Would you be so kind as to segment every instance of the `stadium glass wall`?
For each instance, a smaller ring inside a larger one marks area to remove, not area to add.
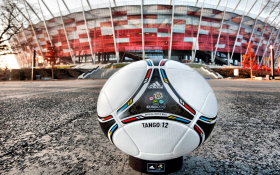
[[[31,26],[27,27],[11,40],[11,45],[16,46],[18,61],[23,68],[31,65],[32,52],[32,48],[36,48],[37,52],[37,59],[40,63],[48,59],[45,55],[47,51],[47,42],[50,36],[51,42],[58,48],[58,56],[62,62],[70,64],[82,62],[92,62],[96,63],[107,61],[124,61],[124,57],[130,57],[136,59],[142,59],[142,54],[147,58],[156,58],[154,57],[167,58],[182,61],[186,59],[197,61],[195,58],[202,59],[206,62],[210,62],[214,60],[214,54],[216,47],[220,57],[222,56],[231,57],[238,62],[241,59],[240,54],[246,53],[246,45],[250,38],[259,57],[269,57],[270,53],[269,45],[274,45],[277,49],[279,44],[278,29],[258,18],[256,22],[254,18],[244,15],[242,20],[242,12],[237,13],[229,12],[228,8],[223,12],[223,7],[216,9],[210,5],[203,8],[189,5],[163,5],[159,4],[143,5],[130,5],[92,9],[85,9],[85,17],[82,10],[65,15],[46,20],[46,28],[43,21],[33,25],[35,31],[33,32]],[[220,38],[218,43],[218,37],[220,33]]]

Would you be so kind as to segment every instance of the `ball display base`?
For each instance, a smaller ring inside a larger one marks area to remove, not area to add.
[[[181,157],[169,160],[161,161],[152,161],[139,159],[131,156],[129,156],[129,164],[131,168],[135,170],[143,173],[154,174],[159,174],[172,173],[177,171],[180,169],[181,169],[183,162],[183,157]]]

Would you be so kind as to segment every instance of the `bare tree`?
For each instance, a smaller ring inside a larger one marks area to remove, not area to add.
[[[0,14],[1,18],[0,19],[0,24],[3,26],[0,26],[0,52],[9,50],[9,46],[5,43],[8,41],[16,34],[21,30],[22,26],[20,23],[16,22],[17,21],[20,14],[16,5],[18,3],[22,3],[18,1],[6,0],[2,0],[2,2],[0,8]],[[3,54],[7,53],[5,51],[4,53],[0,53],[0,55]]]

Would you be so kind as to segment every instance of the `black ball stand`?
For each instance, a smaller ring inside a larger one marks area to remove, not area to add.
[[[161,161],[152,161],[139,159],[131,156],[129,156],[129,164],[131,168],[135,170],[143,173],[154,174],[163,174],[172,173],[177,171],[182,168],[183,162],[183,157],[181,157],[169,160]]]

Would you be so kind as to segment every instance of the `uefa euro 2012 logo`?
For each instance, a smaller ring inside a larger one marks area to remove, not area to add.
[[[152,101],[153,105],[157,105],[162,104],[160,105],[164,104],[164,100],[163,99],[164,95],[160,92],[155,92],[152,97],[151,95],[149,98],[150,101]]]

